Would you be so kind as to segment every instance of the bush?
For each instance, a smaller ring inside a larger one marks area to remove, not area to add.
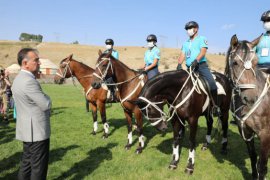
[[[25,33],[21,33],[20,37],[19,38],[20,41],[29,41],[42,42],[43,38],[43,36],[41,35],[37,35]]]

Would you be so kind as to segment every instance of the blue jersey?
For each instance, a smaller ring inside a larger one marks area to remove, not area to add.
[[[119,59],[119,53],[115,50],[113,48],[112,52],[112,56],[117,60]],[[104,53],[107,53],[111,50],[105,50]]]
[[[192,63],[197,57],[199,55],[202,48],[208,48],[207,39],[203,36],[197,36],[191,41],[190,39],[183,43],[181,51],[185,54],[186,61],[186,65],[189,67]],[[206,57],[204,57],[199,61],[201,62],[205,62],[207,61]]]
[[[144,61],[146,65],[147,66],[151,65],[154,61],[154,59],[158,59],[159,62],[160,58],[160,52],[159,48],[157,48],[156,46],[151,49],[152,50],[148,49],[145,53],[144,58]],[[159,64],[158,62],[157,65]]]
[[[257,46],[256,47],[256,53],[258,57],[258,64],[270,63],[270,34],[269,36],[266,32],[261,38]]]

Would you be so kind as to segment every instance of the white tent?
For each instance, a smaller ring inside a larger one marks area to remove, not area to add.
[[[50,75],[54,75],[56,72],[58,68],[58,66],[56,65],[48,59],[39,59],[41,63],[40,68],[40,72],[41,70],[42,74]]]
[[[13,64],[6,68],[6,69],[9,73],[13,74],[17,74],[20,70],[20,66],[17,64]]]

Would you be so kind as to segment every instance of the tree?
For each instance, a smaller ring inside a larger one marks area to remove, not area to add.
[[[29,41],[42,42],[43,38],[43,36],[41,35],[37,35],[25,33],[21,33],[20,37],[19,38],[20,41]]]

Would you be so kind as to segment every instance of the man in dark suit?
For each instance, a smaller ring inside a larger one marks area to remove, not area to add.
[[[16,139],[23,141],[23,153],[18,176],[18,180],[24,180],[28,179],[35,180],[41,180],[46,179],[48,166],[49,154],[50,121],[50,117],[51,101],[49,97],[45,94],[43,92],[39,83],[35,77],[39,71],[40,63],[38,54],[37,50],[30,48],[24,48],[19,51],[18,56],[18,63],[21,67],[21,71],[19,73],[16,77],[13,83],[12,90],[16,107],[17,114],[16,131]]]

